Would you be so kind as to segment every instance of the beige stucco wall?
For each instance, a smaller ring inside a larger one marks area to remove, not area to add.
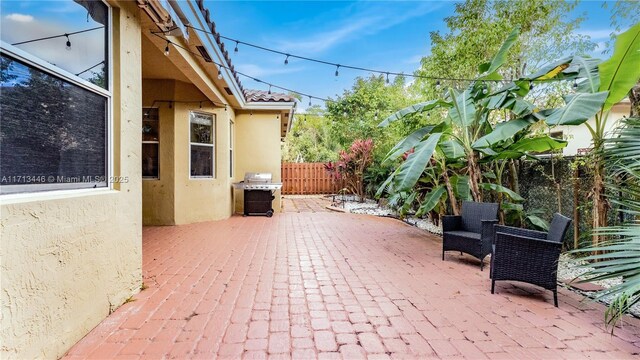
[[[115,186],[112,190],[95,189],[69,192],[65,194],[44,193],[0,198],[0,213],[1,323],[0,332],[1,358],[57,358],[141,287],[141,172],[140,167],[141,89],[139,8],[132,2],[122,2],[122,10],[114,9],[114,77],[113,118],[114,175],[126,176],[130,181]]]
[[[143,102],[145,106],[151,106],[154,100],[176,100],[170,109],[168,103],[155,103],[160,112],[160,180],[143,180],[143,212],[145,225],[171,225],[224,219],[230,216],[233,210],[230,170],[229,151],[229,122],[234,116],[234,110],[229,106],[226,110],[206,102],[207,98],[192,84],[174,80],[161,80],[143,79]],[[215,178],[190,179],[189,114],[192,110],[215,115]],[[198,101],[203,101],[201,109]]]
[[[236,141],[237,157],[236,176],[241,180],[246,172],[268,172],[273,174],[273,182],[281,182],[281,149],[280,138],[281,124],[278,112],[260,112],[256,111],[248,112],[244,111],[236,114]],[[243,196],[242,191],[235,191],[235,198],[236,212],[240,214],[243,210]],[[275,199],[272,206],[277,213],[281,210],[281,193],[279,189],[275,194]]]

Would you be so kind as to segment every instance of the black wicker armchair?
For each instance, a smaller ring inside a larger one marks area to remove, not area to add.
[[[483,271],[484,258],[491,253],[494,234],[494,225],[498,223],[498,213],[499,205],[495,203],[489,203],[469,202],[465,201],[462,205],[461,216],[443,216],[443,242],[442,259],[445,260],[445,251],[451,251],[453,250],[463,252],[473,256],[480,260],[480,267]]]
[[[557,213],[554,216],[548,233],[497,225],[495,227],[495,241],[491,263],[491,270],[490,274],[492,282],[491,293],[494,293],[496,281],[508,280],[525,282],[542,287],[553,292],[555,306],[558,307],[557,294],[557,268],[563,240],[572,220]]]

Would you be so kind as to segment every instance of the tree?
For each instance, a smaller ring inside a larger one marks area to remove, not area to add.
[[[331,126],[326,117],[324,110],[316,105],[307,109],[307,114],[297,114],[293,123],[289,134],[286,139],[282,156],[283,161],[288,162],[322,162],[333,161],[337,159],[337,153],[340,148],[339,144],[331,137]]]

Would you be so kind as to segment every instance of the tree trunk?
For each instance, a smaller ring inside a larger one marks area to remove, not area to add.
[[[446,188],[447,190],[450,203],[454,215],[460,215],[457,200],[453,191],[453,189],[446,169],[447,168],[443,169],[443,177],[445,181]]]
[[[631,90],[629,93],[630,107],[630,116],[632,117],[636,116],[640,116],[640,80]]]
[[[474,201],[478,202],[482,202],[482,193],[479,187],[480,182],[481,178],[481,174],[479,165],[477,161],[477,154],[472,151],[468,158],[468,162],[469,182],[470,188]]]
[[[607,226],[608,203],[606,199],[604,177],[604,166],[601,158],[597,157],[595,162],[594,171],[593,203],[593,219],[592,224],[594,232],[598,228]],[[593,246],[598,246],[602,241],[602,237],[595,233],[592,236]]]
[[[511,159],[509,162],[510,184],[511,189],[512,189],[515,193],[520,194],[518,175],[518,169],[515,162],[517,160]]]

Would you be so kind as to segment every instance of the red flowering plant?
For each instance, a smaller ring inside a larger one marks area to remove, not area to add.
[[[358,139],[353,142],[349,149],[340,151],[339,158],[336,162],[330,162],[325,164],[325,168],[334,180],[343,183],[345,189],[358,197],[360,201],[364,201],[364,174],[366,169],[372,162],[373,144],[373,140],[369,138],[364,140]]]

